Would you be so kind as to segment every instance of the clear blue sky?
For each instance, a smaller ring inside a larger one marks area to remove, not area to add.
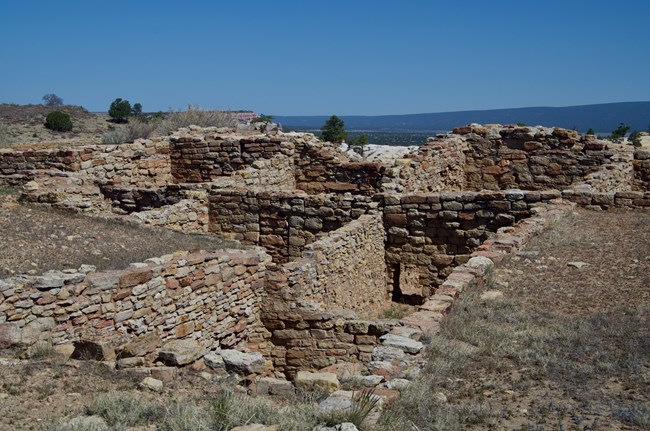
[[[626,101],[650,101],[650,0],[518,0],[434,1],[430,0],[226,1],[93,1],[58,1],[0,0],[0,103],[40,103],[43,94],[54,92],[67,103],[81,105],[92,111],[105,111],[116,96],[142,103],[145,111],[167,110],[195,103],[207,108],[248,109],[274,115],[378,115],[534,106],[561,106]]]

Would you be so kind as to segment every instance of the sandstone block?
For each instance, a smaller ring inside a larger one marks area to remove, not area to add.
[[[183,340],[172,340],[163,345],[159,352],[159,358],[168,365],[177,366],[181,366],[189,364],[195,361],[205,355],[206,349],[194,340],[185,339]]]
[[[407,353],[416,354],[420,352],[424,346],[421,342],[414,340],[410,338],[398,335],[392,334],[387,334],[380,337],[380,341],[384,346],[397,348]]]
[[[140,384],[140,387],[143,388],[151,390],[155,392],[162,392],[164,386],[163,382],[157,379],[150,377],[145,377]]]
[[[325,389],[331,392],[336,390],[341,386],[335,373],[322,373],[316,372],[316,373],[305,371],[298,371],[294,382],[297,387],[306,387],[317,386]]]

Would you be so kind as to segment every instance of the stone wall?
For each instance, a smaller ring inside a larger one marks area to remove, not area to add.
[[[639,191],[650,191],[650,150],[646,149],[637,149],[634,154],[633,167],[634,178],[633,181],[633,189]]]
[[[296,146],[295,167],[296,187],[311,194],[337,192],[341,193],[347,192],[370,195],[380,192],[385,168],[381,163],[357,161],[350,160],[347,155],[334,144],[308,139],[311,135],[304,135],[293,138]]]
[[[454,134],[462,135],[468,144],[465,169],[466,177],[466,189],[470,190],[519,188],[531,190],[557,189],[561,190],[569,187],[600,168],[613,153],[607,151],[605,142],[597,140],[592,136],[580,136],[577,132],[558,128],[550,129],[539,127],[497,126],[486,126],[472,125],[454,129]]]
[[[260,307],[264,294],[264,275],[271,258],[261,250],[222,250],[215,252],[185,253],[150,259],[142,264],[135,264],[124,270],[95,272],[93,267],[83,267],[78,271],[52,271],[40,276],[21,276],[0,280],[0,324],[6,333],[9,327],[25,334],[41,333],[55,344],[85,340],[94,340],[117,347],[135,337],[155,333],[163,340],[189,338],[198,340],[207,348],[246,346],[263,349],[267,334],[260,320]]]
[[[397,299],[418,301],[432,294],[435,287],[441,284],[455,266],[465,262],[469,254],[501,227],[509,226],[530,215],[533,207],[561,197],[560,191],[531,191],[509,190],[503,191],[466,192],[426,194],[383,195],[383,222],[387,233],[386,248],[386,261],[388,268],[388,280]]]
[[[248,137],[207,128],[209,129],[182,129],[170,137],[170,148],[171,174],[177,182],[208,182],[223,176],[228,176],[239,170],[243,170],[253,166],[254,162],[266,159],[271,159],[279,157],[292,158],[294,153],[294,145],[280,136],[258,135]]]
[[[227,190],[214,188],[210,191],[209,202],[209,231],[226,238],[237,240],[245,244],[264,246],[273,257],[275,262],[283,263],[293,258],[301,257],[305,246],[315,241],[320,234],[330,232],[378,207],[369,197],[339,194],[321,195],[309,195],[300,191],[287,191],[269,192],[253,190]]]
[[[420,147],[413,153],[402,159],[396,160],[393,167],[389,168],[382,188],[384,192],[394,192],[413,193],[451,191],[460,191],[465,189],[465,152],[468,148],[465,140],[458,136],[445,136],[436,138],[430,138],[426,144]]]
[[[233,176],[236,182],[235,187],[275,187],[279,189],[286,189],[288,190],[295,189],[295,172],[293,159],[283,155],[279,155],[269,159],[262,159],[255,161],[247,168],[234,172]]]
[[[384,256],[384,246],[385,234],[381,218],[378,214],[364,215],[305,247],[301,258],[288,263],[284,266],[288,271],[288,286],[300,288],[303,299],[315,302],[327,307],[335,306],[353,310],[363,315],[373,314],[387,305],[390,300],[386,287],[386,268]]]
[[[165,185],[171,181],[171,175],[169,157],[169,144],[166,138],[157,138],[152,140],[138,140],[132,144],[114,145],[98,145],[74,147],[66,149],[44,149],[22,150],[4,149],[0,150],[0,180],[12,184],[22,184],[33,179],[33,171],[42,170],[83,173],[93,180],[99,182],[109,181],[113,183],[140,187]]]

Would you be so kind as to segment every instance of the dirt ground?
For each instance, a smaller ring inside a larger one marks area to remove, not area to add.
[[[213,250],[223,248],[239,248],[239,244],[211,235],[177,233],[167,229],[155,229],[113,219],[92,217],[35,205],[23,205],[16,203],[15,190],[0,189],[0,245],[0,277],[23,273],[39,274],[49,270],[78,269],[81,264],[95,265],[99,270],[124,268],[133,263],[181,250]]]
[[[510,338],[516,345],[501,344],[504,354],[490,352],[471,366],[476,379],[463,385],[465,391],[493,410],[491,429],[570,430],[594,430],[649,429],[650,425],[650,211],[620,211],[597,212],[578,209],[560,223],[532,241],[506,264],[495,271],[494,287],[502,291],[506,299],[473,318],[484,319],[503,329],[501,336]],[[494,363],[494,357],[504,359],[503,363]]]

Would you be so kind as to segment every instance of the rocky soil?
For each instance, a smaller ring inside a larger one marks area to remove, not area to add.
[[[126,268],[131,262],[139,262],[179,250],[213,250],[223,248],[239,248],[237,243],[224,240],[213,235],[185,234],[165,229],[153,229],[114,219],[91,217],[58,210],[42,206],[22,205],[16,202],[16,189],[0,188],[0,243],[4,245],[0,249],[0,277],[18,273],[39,274],[48,270],[77,269],[83,264],[94,265],[100,270]]]

